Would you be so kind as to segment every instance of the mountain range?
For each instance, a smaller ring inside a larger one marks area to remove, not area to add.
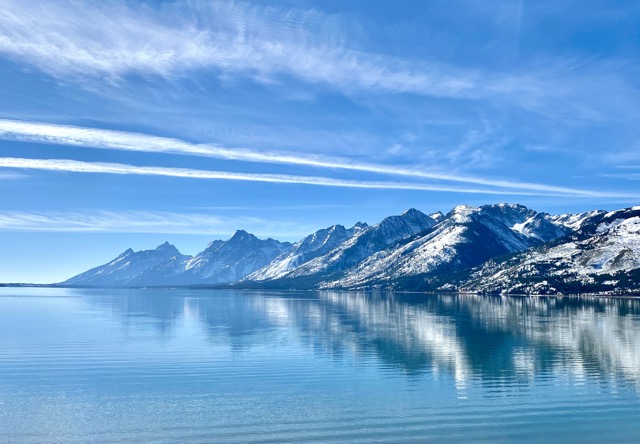
[[[359,223],[350,228],[336,225],[322,229],[293,244],[272,239],[262,240],[240,229],[229,240],[215,240],[195,256],[182,255],[172,244],[165,243],[155,249],[135,252],[129,249],[108,263],[91,269],[60,284],[72,286],[142,287],[147,286],[232,286],[242,288],[309,289],[360,289],[548,294],[552,293],[631,292],[640,290],[640,206],[609,212],[598,210],[577,214],[552,215],[535,211],[519,204],[493,204],[477,207],[459,205],[446,214],[426,214],[412,208],[400,215],[391,216],[374,225]]]

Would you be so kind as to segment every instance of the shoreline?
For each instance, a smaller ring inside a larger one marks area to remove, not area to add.
[[[193,286],[188,285],[180,286],[160,286],[154,287],[150,286],[130,287],[123,286],[119,287],[113,286],[82,286],[50,284],[16,283],[0,283],[0,288],[57,288],[80,289],[141,290],[222,290],[255,291],[294,292],[304,292],[327,291],[350,292],[381,293],[437,295],[457,295],[503,297],[522,298],[548,298],[581,297],[604,298],[635,299],[640,299],[640,289],[637,294],[632,293],[613,294],[604,292],[598,293],[543,294],[529,293],[512,293],[473,291],[420,291],[384,289],[291,289],[266,288],[225,286],[209,286],[205,285]]]

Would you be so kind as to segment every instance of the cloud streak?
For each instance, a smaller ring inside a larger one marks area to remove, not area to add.
[[[227,217],[202,213],[182,213],[158,211],[68,211],[51,212],[17,211],[0,211],[0,230],[52,232],[139,233],[210,235],[228,236],[240,227],[262,236],[277,236],[283,238],[296,238],[306,235],[310,228],[293,222],[283,221],[268,221],[254,217]]]
[[[304,156],[275,152],[268,152],[191,143],[180,140],[137,133],[44,123],[36,123],[5,119],[0,119],[0,138],[7,140],[23,141],[75,146],[87,148],[112,149],[129,151],[200,156],[239,161],[306,166],[312,167],[356,171],[422,179],[437,180],[519,190],[512,193],[505,190],[504,194],[528,194],[527,192],[591,196],[594,192],[570,188],[532,183],[481,178],[436,172],[431,172],[409,167],[401,167],[352,161],[348,159],[323,156]]]
[[[348,180],[314,176],[300,176],[280,174],[259,174],[179,168],[151,167],[112,163],[90,162],[62,159],[43,159],[9,158],[0,158],[0,168],[6,168],[64,172],[102,174],[155,176],[207,180],[223,180],[286,184],[296,184],[329,187],[371,189],[404,190],[444,192],[496,195],[562,196],[567,197],[639,197],[638,195],[622,193],[607,193],[595,192],[578,196],[570,194],[550,193],[524,191],[450,187],[433,184],[402,182],[383,182]]]
[[[205,170],[181,168],[151,167],[112,163],[89,162],[61,159],[0,158],[0,168],[8,168],[64,172],[125,175],[159,176],[192,179],[245,181],[254,182],[289,184],[296,184],[331,187],[373,189],[385,189],[450,192],[482,194],[513,195],[554,195],[563,196],[563,194],[550,194],[521,191],[508,191],[485,189],[461,188],[427,184],[398,182],[383,182],[347,180],[313,176],[300,176],[281,174],[260,174]]]

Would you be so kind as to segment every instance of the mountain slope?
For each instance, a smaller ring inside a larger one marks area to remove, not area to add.
[[[576,217],[567,217],[580,228],[573,234],[548,244],[502,259],[489,261],[466,279],[461,280],[458,287],[483,291],[520,293],[524,292],[545,293],[583,291],[605,291],[615,289],[640,288],[640,206],[606,213],[599,211]]]
[[[68,285],[109,286],[140,285],[134,281],[150,270],[155,269],[155,273],[147,275],[150,281],[161,282],[175,271],[177,265],[179,273],[185,269],[180,269],[180,264],[184,264],[192,257],[181,254],[175,246],[166,242],[153,250],[146,250],[135,252],[130,248],[108,263],[94,268],[69,279],[61,284]]]
[[[265,266],[278,256],[291,248],[291,244],[287,242],[283,243],[273,239],[261,240],[243,230],[238,230],[230,239],[224,242],[220,241],[211,243],[206,249],[198,254],[186,264],[185,272],[175,277],[170,282],[180,284],[215,284],[239,281],[251,273]]]
[[[368,226],[363,223],[359,223],[347,230],[343,225],[336,225],[320,230],[306,237],[293,245],[291,249],[277,257],[264,267],[248,275],[245,279],[256,281],[261,281],[280,278],[288,272],[313,259],[327,253],[352,236],[365,230]]]
[[[386,248],[395,242],[413,236],[430,228],[436,224],[435,220],[415,209],[410,209],[401,215],[388,217],[379,223],[362,230],[351,237],[326,254],[312,259],[281,277],[282,281],[293,280],[303,282],[307,285],[320,282],[331,276],[335,277],[366,259],[373,254]]]
[[[404,242],[400,242],[387,249],[373,254],[349,271],[339,279],[321,284],[322,288],[348,288],[374,286],[395,286],[398,280],[411,276],[444,273],[463,270],[482,263],[488,259],[515,251],[520,251],[541,243],[544,239],[561,237],[565,232],[544,219],[544,215],[539,214],[520,205],[499,204],[480,207],[474,207],[463,205],[454,208],[443,220],[421,236]]]

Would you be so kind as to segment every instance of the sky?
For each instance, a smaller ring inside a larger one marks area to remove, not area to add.
[[[167,240],[186,254],[195,254],[215,239],[227,239],[236,229],[293,242],[318,229],[335,224],[373,223],[413,207],[425,212],[448,211],[456,205],[516,202],[553,214],[628,207],[640,203],[640,4],[636,1],[505,0],[487,1],[292,0],[232,1],[82,1],[0,0],[0,282],[55,283],[113,258],[128,248],[151,249]]]

